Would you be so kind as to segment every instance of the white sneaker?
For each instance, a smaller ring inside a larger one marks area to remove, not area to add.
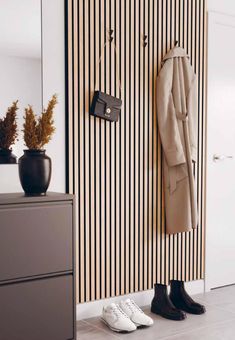
[[[103,306],[102,317],[102,321],[112,330],[118,332],[130,332],[135,331],[137,327],[135,325],[124,312],[119,306],[119,305],[113,303],[104,308]]]
[[[124,312],[137,327],[144,326],[150,326],[153,324],[153,320],[142,311],[136,304],[133,300],[129,299],[120,302],[120,306],[121,308]]]

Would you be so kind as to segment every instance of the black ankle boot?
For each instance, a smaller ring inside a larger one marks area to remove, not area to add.
[[[165,318],[172,320],[183,320],[186,318],[186,314],[182,311],[176,308],[175,307],[170,300],[167,291],[167,285],[155,284],[155,295],[152,301],[151,306],[151,312],[160,315]]]
[[[172,302],[175,306],[176,307],[188,313],[195,314],[199,315],[205,313],[206,310],[204,306],[200,304],[195,302],[187,293],[185,290],[184,283],[185,282],[181,281],[172,280],[170,286],[171,284],[171,289],[169,297]]]

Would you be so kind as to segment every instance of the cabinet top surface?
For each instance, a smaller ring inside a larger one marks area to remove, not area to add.
[[[74,196],[75,195],[69,194],[59,193],[53,192],[49,192],[44,196],[27,196],[26,197],[24,193],[4,193],[0,194],[0,205],[6,204],[10,204],[31,203],[38,203],[49,202],[62,201],[66,201],[73,200]]]

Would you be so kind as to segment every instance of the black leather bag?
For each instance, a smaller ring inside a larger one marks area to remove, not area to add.
[[[121,111],[122,100],[120,99],[107,94],[100,91],[95,91],[90,109],[90,114],[94,115],[94,116],[108,120],[112,122],[117,122]]]
[[[95,90],[94,94],[90,108],[90,114],[97,117],[113,122],[117,122],[121,111],[122,101],[121,99],[115,97],[105,93],[99,90]],[[96,69],[98,72],[98,67],[101,62],[102,56],[105,50],[107,43],[111,43],[110,48],[112,44],[117,58],[117,53],[116,46],[114,42],[112,36],[113,32],[111,29],[109,32],[110,37],[109,35],[108,41],[105,42],[102,49]],[[116,68],[116,79],[118,79],[118,68]],[[121,83],[119,79],[119,84],[120,94],[121,92]],[[94,87],[96,89],[96,83]],[[98,77],[95,78],[98,79]]]

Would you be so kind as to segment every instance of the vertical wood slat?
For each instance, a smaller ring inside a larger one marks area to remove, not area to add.
[[[201,210],[201,200],[202,192],[200,195],[201,187],[201,183],[202,179],[201,172],[201,167],[203,163],[202,156],[203,158],[202,149],[202,131],[203,133],[202,126],[202,89],[202,63],[203,61],[201,56],[202,50],[202,42],[201,27],[203,16],[202,12],[203,6],[201,6],[201,0],[198,0],[198,48],[199,52],[198,61],[198,90],[199,98],[198,117],[199,115],[198,123],[199,147],[198,152],[198,156],[200,160],[200,162],[198,162],[198,175],[197,179],[198,189],[198,214],[200,218],[200,222],[199,223],[201,224],[202,211]],[[198,228],[197,233],[198,238],[197,241],[197,256],[198,260],[197,265],[197,271],[196,275],[198,276],[200,272],[201,264],[201,241],[202,243],[201,236],[201,228]]]
[[[151,93],[153,114],[152,126],[153,130],[152,149],[153,147],[152,157],[153,165],[153,201],[152,205],[153,213],[153,229],[152,242],[153,246],[152,257],[152,282],[156,281],[157,275],[157,266],[158,252],[153,253],[156,248],[157,250],[157,226],[158,222],[157,215],[157,198],[158,193],[157,170],[157,152],[158,148],[157,143],[158,139],[157,126],[156,101],[155,99],[156,87],[156,81],[155,76],[158,70],[158,66],[156,62],[157,58],[157,41],[158,37],[157,32],[157,19],[158,9],[156,3],[155,5],[153,0],[152,15],[153,26],[152,39],[153,49],[152,53],[153,57],[153,66],[152,73],[153,85],[151,90],[150,88]]]
[[[74,30],[73,31],[73,47],[74,45],[73,53],[73,57],[74,67],[78,69],[78,44]],[[78,132],[78,128],[74,128],[75,126],[78,127],[78,115],[79,114],[75,114],[73,120],[73,136],[75,143],[78,143],[79,134]],[[76,97],[76,95],[79,91],[79,87],[78,74],[73,74],[73,92],[72,92]],[[78,12],[76,4],[71,3],[71,7],[70,7],[74,14],[73,16],[73,20],[74,26],[72,29],[78,25],[78,19],[77,14]],[[73,158],[73,166],[74,164],[75,163],[79,163],[78,149],[74,147],[74,142],[72,147],[74,160]],[[74,178],[72,187],[79,188],[79,177],[77,173]],[[73,106],[74,110],[75,113],[78,113],[79,109],[78,107],[79,101],[80,100],[74,100]],[[80,266],[80,261],[81,257],[79,255],[78,249],[76,250],[78,258],[77,264],[78,262],[78,269]],[[80,289],[80,284],[81,283],[77,282],[77,291],[81,290]],[[80,222],[79,221],[78,218],[78,214],[76,214],[76,223]],[[78,239],[77,242],[79,242],[80,237],[81,236],[77,234]]]
[[[129,209],[130,203],[129,176],[130,158],[129,152],[131,152],[129,141],[130,135],[130,114],[128,114],[129,110],[130,100],[129,92],[130,86],[130,81],[128,69],[126,62],[124,67],[125,76],[124,80],[125,84],[125,124],[124,122],[125,127],[124,132],[125,136],[124,143],[125,147],[124,156],[124,164],[125,174],[124,181],[125,193],[124,191],[125,197],[124,202],[125,206],[124,209],[125,225],[124,223],[125,229],[125,236],[124,249],[126,249],[125,256],[125,287],[124,291],[125,293],[130,291],[129,284],[130,280],[129,273],[130,266],[129,268],[130,251],[129,246],[130,232],[129,217],[130,211]],[[130,55],[129,40],[130,39],[129,35],[130,25],[128,25],[129,19],[130,21],[129,2],[125,1],[125,6],[124,8],[125,12],[125,16],[124,31],[126,41],[125,42],[125,59],[128,60],[128,56]]]
[[[189,2],[187,1],[185,2],[184,3],[184,19],[184,47],[187,53],[188,53],[188,38],[190,33],[190,29],[186,29],[190,26],[190,21],[188,13],[189,13]],[[185,252],[184,257],[185,255],[183,279],[187,281],[189,280],[189,272],[188,268],[190,256],[189,251],[189,233],[185,233],[185,241],[184,245],[185,249]]]
[[[139,166],[138,168],[139,148],[139,97],[138,93],[139,75],[139,48],[140,34],[139,11],[140,11],[139,6],[139,1],[135,1],[135,6],[134,25],[135,29],[134,34],[134,43],[135,57],[134,64],[135,68],[134,72],[135,76],[135,82],[134,86],[135,92],[135,101],[134,105],[135,111],[134,117],[135,121],[135,136],[134,140],[135,160],[134,169],[135,167],[134,188],[134,197],[135,201],[134,205],[135,213],[134,219],[135,223],[135,243],[134,250],[135,248],[134,255],[135,260],[134,271],[135,282],[134,289],[136,291],[138,291],[139,282],[138,269],[139,269],[138,262],[138,251],[139,229],[139,209],[138,205],[139,189]]]
[[[129,12],[130,20],[129,45],[129,56],[130,68],[129,73],[130,81],[129,92],[130,100],[129,104],[130,120],[130,137],[129,141],[131,150],[130,156],[130,167],[129,178],[130,184],[128,190],[130,190],[130,213],[129,217],[130,229],[130,241],[129,245],[130,255],[130,274],[129,291],[134,292],[135,283],[134,276],[134,265],[135,265],[134,261],[135,257],[134,250],[134,244],[135,240],[134,238],[135,234],[134,233],[135,229],[134,218],[135,218],[134,213],[135,194],[134,181],[134,167],[135,157],[134,146],[135,142],[134,137],[135,122],[134,115],[135,115],[134,106],[135,99],[134,84],[135,77],[134,76],[135,72],[134,49],[135,43],[133,38],[135,33],[134,19],[132,15],[135,11],[134,10],[135,0],[130,0],[130,8]]]
[[[99,248],[100,240],[100,193],[99,195],[100,189],[100,184],[99,159],[100,155],[99,150],[100,132],[100,128],[99,119],[95,117],[94,128],[94,149],[95,149],[94,153],[95,183],[94,193],[95,207],[94,206],[95,221],[95,275],[94,279],[96,283],[95,299],[100,299],[100,246]],[[95,58],[93,62],[95,71],[94,74],[94,90],[96,85],[100,83],[100,75],[97,71],[97,63],[96,61],[99,55],[100,51],[100,41],[99,37],[100,37],[99,33],[100,25],[97,25],[97,16],[100,16],[99,5],[99,0],[95,0],[95,8],[94,6],[96,16],[94,16],[94,20],[95,36],[93,47],[94,48]]]
[[[201,219],[202,223],[201,234],[202,232],[201,253],[201,277],[204,278],[205,272],[205,227],[206,209],[205,205],[206,199],[206,174],[205,165],[206,161],[205,157],[202,157],[204,164],[202,164],[202,203],[202,215]],[[203,61],[202,69],[203,75],[203,79],[202,88],[207,88],[207,71],[206,73],[207,61],[208,56],[207,53],[208,49],[207,48],[207,41],[208,35],[207,28],[208,30],[207,17],[207,10],[206,6],[207,2],[204,0],[203,5],[202,33],[203,41],[203,47],[202,45],[203,51],[202,55]],[[202,145],[202,154],[206,156],[206,134],[207,118],[206,120],[207,114],[207,96],[205,91],[202,91],[203,97],[202,115],[203,123],[202,136],[203,140]]]
[[[79,241],[78,250],[80,254],[80,268],[79,275],[85,277],[84,265],[84,255],[85,257],[84,250],[84,207],[83,205],[84,201],[84,181],[81,181],[81,178],[84,178],[84,153],[83,148],[79,147],[80,165],[79,170],[79,179],[78,177],[79,185],[78,197],[79,199],[79,225],[80,229],[79,236]],[[82,47],[84,46],[83,21],[84,19],[82,14],[83,12],[83,3],[81,0],[79,3],[79,16],[78,14],[79,22],[79,31],[80,33],[78,37],[79,39],[79,53],[78,57],[79,71],[80,89],[84,88],[83,87],[84,81],[83,82],[84,76],[84,51]],[[79,122],[79,145],[84,145],[83,138],[84,125],[83,121],[84,117],[84,105],[85,107],[84,99],[84,95],[82,90],[79,94],[79,110],[78,116]],[[80,282],[80,301],[83,302],[85,301],[85,284]],[[74,24],[74,34],[76,37],[76,27]],[[77,193],[78,188],[75,188],[75,189]],[[74,115],[76,115],[76,111],[74,111]],[[75,64],[73,69],[76,69]],[[75,98],[75,101],[78,100],[78,98]],[[83,197],[81,202],[80,197]],[[75,142],[73,139],[74,145],[75,147]]]
[[[153,150],[153,143],[152,145],[153,139],[153,110],[151,94],[151,90],[153,86],[154,82],[152,75],[155,72],[150,72],[151,69],[152,71],[154,66],[153,53],[152,54],[153,46],[153,38],[147,43],[149,44],[148,55],[148,110],[149,114],[148,121],[148,162],[147,171],[149,176],[148,181],[147,191],[148,199],[147,214],[148,214],[146,230],[147,229],[148,244],[147,249],[148,252],[147,257],[148,274],[147,281],[147,288],[149,289],[152,285],[152,260],[153,246],[152,242],[153,236],[153,162],[152,158]],[[148,37],[153,37],[153,18],[152,14],[153,4],[153,0],[150,0],[148,6]]]
[[[73,106],[74,102],[73,93],[73,71],[74,67],[73,62],[73,26],[74,28],[73,21],[73,0],[69,0],[67,4],[66,13],[68,19],[67,22],[66,32],[67,36],[67,57],[66,55],[67,63],[67,72],[68,76],[67,85],[67,105],[73,113]],[[67,160],[68,161],[67,170],[68,174],[67,185],[69,191],[72,192],[74,191],[73,185],[74,183],[74,179],[73,156],[73,139],[74,135],[73,126],[73,121],[74,117],[72,115],[68,122],[67,131],[68,139],[68,146],[67,153],[68,151]]]
[[[101,293],[101,298],[105,298],[106,283],[105,272],[106,261],[103,260],[106,259],[105,252],[105,187],[106,189],[105,182],[105,131],[106,121],[100,119],[100,124],[101,128],[100,133],[100,183],[100,210],[101,208],[100,215],[101,219],[100,220],[100,230],[101,236],[100,249],[101,283],[100,287]],[[101,19],[100,36],[101,42],[99,54],[103,56],[101,60],[100,67],[100,79],[101,77],[100,87],[101,91],[105,92],[105,84],[106,86],[105,77],[106,72],[105,57],[105,51],[103,51],[106,40],[105,21],[105,12],[104,14],[105,3],[104,5],[105,0],[100,0],[100,15]]]
[[[157,141],[156,145],[157,145],[156,153],[157,153],[156,157],[157,169],[156,168],[157,176],[157,214],[157,225],[156,236],[157,240],[156,249],[158,249],[157,256],[157,262],[156,281],[158,277],[161,282],[161,260],[162,256],[158,256],[163,254],[162,249],[162,244],[161,240],[162,236],[162,206],[164,203],[162,200],[162,182],[161,159],[161,148],[160,137],[157,128]],[[156,31],[157,39],[157,51],[159,51],[157,54],[157,69],[156,76],[160,70],[161,66],[161,61],[163,56],[162,45],[162,2],[158,0],[157,5],[157,27]],[[157,90],[155,87],[155,94]],[[156,106],[155,111],[156,113]]]
[[[138,148],[139,158],[138,162],[139,174],[138,182],[139,182],[138,202],[139,224],[139,229],[138,252],[138,256],[139,260],[138,265],[138,276],[139,280],[138,284],[139,290],[143,290],[143,213],[144,215],[143,208],[143,201],[144,203],[143,197],[144,193],[143,182],[143,140],[144,128],[143,124],[144,120],[144,102],[143,89],[144,83],[143,58],[144,54],[143,45],[143,34],[144,30],[143,25],[143,16],[141,15],[143,12],[144,1],[139,0],[139,25],[140,29],[139,34],[139,82],[138,97],[139,105],[139,138],[138,142],[139,146]]]
[[[125,264],[125,257],[127,249],[126,249],[124,244],[125,220],[124,212],[125,208],[125,202],[124,193],[125,189],[124,185],[125,167],[124,150],[125,146],[124,133],[125,122],[124,119],[126,112],[126,86],[124,78],[125,72],[124,68],[126,63],[120,62],[120,69],[121,73],[120,78],[122,85],[123,112],[124,112],[120,120],[120,161],[119,165],[120,177],[120,194],[119,192],[120,203],[120,246],[119,244],[121,260],[120,267],[120,288],[121,288],[120,292],[122,296],[124,293],[124,286]],[[125,60],[125,52],[124,48],[125,44],[125,39],[124,35],[125,33],[124,29],[125,11],[125,0],[120,0],[120,57],[120,61]]]
[[[115,222],[115,211],[114,207],[115,197],[115,180],[114,176],[115,172],[115,152],[114,148],[115,144],[115,125],[110,123],[110,149],[111,147],[110,156],[110,222],[109,220],[110,227],[111,253],[110,270],[111,288],[110,286],[111,291],[110,295],[115,297],[115,232],[114,228]],[[111,90],[110,88],[111,95],[115,96],[115,51],[111,50],[110,54],[111,56],[110,60],[111,60],[110,67],[111,73],[110,78],[110,82]],[[110,21],[110,28],[115,29],[114,25],[115,23],[115,10],[114,6],[111,6],[111,0],[110,3],[110,14],[111,12]]]
[[[143,156],[144,154],[143,161],[143,274],[144,272],[143,279],[143,289],[146,290],[147,288],[148,271],[147,264],[147,252],[148,242],[147,238],[149,225],[148,222],[149,207],[148,206],[148,184],[149,174],[147,160],[148,162],[148,119],[149,115],[148,104],[148,82],[147,84],[148,78],[148,55],[149,45],[148,41],[146,46],[143,50],[144,55],[143,58],[143,70],[144,74],[143,85],[144,83],[143,94],[144,99],[143,116],[144,135],[143,142]],[[143,24],[143,34],[149,37],[148,26],[148,19],[149,21],[148,12],[148,5],[149,1],[144,1]]]
[[[67,190],[78,195],[77,219],[78,227],[78,284],[78,303],[152,288],[154,282],[167,283],[172,278],[187,280],[204,278],[204,227],[205,163],[203,157],[205,149],[205,105],[206,29],[205,0],[144,0],[90,0],[86,1],[71,0],[67,1],[67,25],[68,113],[68,173]],[[198,77],[198,120],[199,124],[198,145],[198,163],[195,169],[195,176],[198,194],[199,228],[195,231],[171,236],[165,235],[164,197],[162,181],[162,151],[157,127],[156,106],[156,77],[161,67],[161,61],[166,52],[173,47],[176,40],[186,49]],[[89,115],[89,108],[96,83],[96,88],[116,96],[121,95],[123,101],[121,117],[117,123],[110,123]],[[110,29],[114,29],[114,38],[117,48],[117,56],[111,45],[107,43],[100,65],[96,65]],[[143,46],[144,34],[147,34],[147,47]],[[118,78],[121,78],[122,88],[120,92]]]

